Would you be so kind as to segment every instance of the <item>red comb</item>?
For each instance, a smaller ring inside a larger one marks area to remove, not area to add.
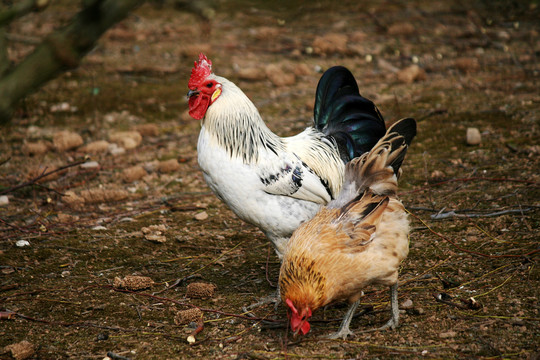
[[[286,301],[286,303],[289,307],[293,313],[297,315],[298,313],[298,312],[291,300],[287,298]]]
[[[190,79],[188,83],[188,88],[192,89],[196,88],[207,76],[211,74],[211,70],[212,62],[202,53],[200,53],[199,58],[199,62],[194,62],[194,66],[192,70]]]

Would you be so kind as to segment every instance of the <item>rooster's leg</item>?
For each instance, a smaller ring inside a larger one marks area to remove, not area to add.
[[[335,339],[339,338],[346,339],[348,335],[354,335],[354,333],[350,330],[349,326],[355,312],[357,308],[360,303],[360,299],[351,305],[345,315],[340,327],[337,332],[328,336],[329,339]]]

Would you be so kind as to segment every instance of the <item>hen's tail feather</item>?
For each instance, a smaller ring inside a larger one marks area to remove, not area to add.
[[[317,87],[314,112],[315,127],[334,140],[338,147],[342,158],[345,163],[370,150],[385,133],[385,124],[382,116],[373,102],[361,96],[355,78],[349,70],[341,66],[336,66],[327,70],[321,78]]]
[[[395,195],[397,192],[397,178],[399,177],[400,169],[407,151],[409,145],[416,134],[416,123],[414,119],[408,118],[399,121],[389,128],[385,136],[380,139],[370,152],[352,160],[348,163],[346,167],[344,189],[348,189],[340,194],[336,200],[336,206],[339,206],[360,196],[368,189],[374,193],[380,195]]]

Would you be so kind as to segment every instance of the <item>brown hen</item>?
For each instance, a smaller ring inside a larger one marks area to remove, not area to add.
[[[308,321],[313,311],[334,302],[346,300],[352,304],[344,318],[339,330],[331,338],[344,337],[351,333],[349,325],[364,287],[374,284],[390,286],[392,317],[381,329],[397,327],[399,316],[397,297],[398,269],[401,262],[408,254],[409,221],[403,205],[397,197],[397,180],[401,172],[400,168],[409,145],[416,134],[416,121],[409,118],[399,121],[389,128],[385,136],[367,153],[347,164],[343,189],[338,197],[320,210],[313,219],[301,225],[293,234],[287,246],[281,268],[279,281],[282,299],[288,307],[291,327],[294,332],[305,334],[311,329]]]

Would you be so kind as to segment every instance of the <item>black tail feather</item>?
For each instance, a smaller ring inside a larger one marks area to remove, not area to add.
[[[396,136],[392,139],[388,139],[391,141],[391,152],[393,152],[399,147],[403,146],[403,141],[408,148],[410,146],[413,139],[416,135],[417,130],[416,127],[416,121],[411,118],[405,118],[400,120],[388,128],[387,134],[393,134]],[[392,161],[391,165],[394,170],[394,172],[397,176],[399,174],[399,170],[403,162],[404,158],[406,154],[406,148],[404,151],[400,152],[398,156]]]
[[[355,78],[349,70],[341,66],[335,66],[326,71],[321,78],[317,87],[314,114],[315,127],[331,138],[337,143],[342,159],[347,162],[365,152],[369,151],[386,132],[384,120],[376,106],[369,100],[361,96]]]

